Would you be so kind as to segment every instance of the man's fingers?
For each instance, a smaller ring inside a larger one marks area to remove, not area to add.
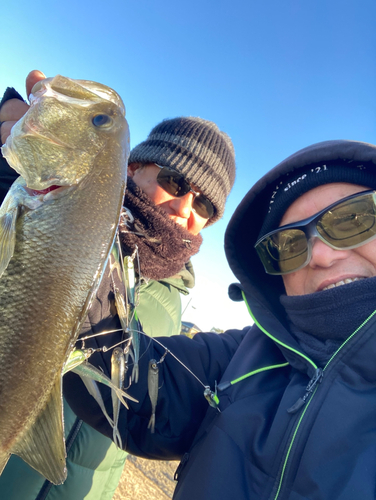
[[[16,122],[28,111],[29,105],[17,98],[13,98],[6,101],[0,108],[0,145],[5,143],[6,139],[10,135],[11,129]],[[46,78],[42,72],[37,70],[33,70],[28,75],[26,79],[26,88],[27,96],[29,96],[34,85],[41,80]]]
[[[28,75],[26,79],[26,91],[28,98],[30,94],[34,85],[41,80],[45,79],[47,77],[41,71],[37,70],[32,70]]]
[[[11,129],[16,122],[17,121],[8,121],[4,123],[1,123],[0,131],[1,135],[1,140],[0,145],[4,144],[8,136],[10,135]]]
[[[12,121],[16,121],[20,119],[27,111],[29,109],[29,105],[19,99],[10,99],[4,103],[0,109],[0,122]]]
[[[26,113],[29,108],[29,105],[19,99],[14,98],[7,101],[1,106],[0,111],[0,136],[1,140],[0,145],[4,144],[8,136],[10,135],[11,129],[16,122]]]

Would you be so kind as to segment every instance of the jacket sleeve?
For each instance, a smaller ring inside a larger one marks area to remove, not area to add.
[[[129,402],[129,411],[122,406],[119,423],[119,430],[126,450],[133,454],[147,458],[172,459],[179,459],[189,448],[209,406],[204,396],[205,385],[214,390],[216,380],[219,382],[229,362],[249,328],[242,330],[232,330],[222,334],[207,333],[197,334],[192,340],[184,336],[160,337],[156,341],[145,337],[141,338],[140,377],[138,383],[131,386],[127,392],[137,399],[138,403]],[[79,379],[73,374],[68,373],[64,378],[64,394],[73,411],[84,421],[112,439],[112,430],[96,403],[87,396]],[[159,391],[156,412],[155,431],[153,435],[147,427],[151,416],[151,403],[148,395],[147,380],[148,365],[151,358],[159,362]],[[105,388],[102,392],[108,410],[111,415],[111,392]],[[105,353],[102,360],[108,369],[110,353]]]
[[[9,166],[7,162],[3,156],[0,147],[0,204],[1,204],[13,182],[16,180],[19,175]],[[12,88],[7,88],[0,102],[0,108],[7,100],[15,98],[23,100],[19,93]]]
[[[0,148],[0,204],[2,203],[9,189],[13,183],[17,178],[20,175],[16,172],[10,167],[5,159],[2,154]]]

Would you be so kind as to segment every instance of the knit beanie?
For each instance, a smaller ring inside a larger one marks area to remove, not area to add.
[[[268,212],[265,218],[259,234],[259,238],[278,228],[280,222],[284,214],[288,208],[294,201],[305,193],[317,187],[325,184],[342,182],[355,184],[373,189],[376,189],[376,174],[374,169],[374,165],[368,165],[363,162],[337,161],[333,162],[323,162],[288,173],[279,178],[270,199]]]
[[[212,224],[223,216],[226,199],[230,192],[235,180],[235,156],[233,144],[229,136],[223,132],[212,122],[196,117],[179,117],[172,119],[166,119],[153,128],[146,140],[135,147],[130,154],[129,163],[153,163],[171,168],[183,174],[187,181],[197,187],[212,203],[215,209],[215,213],[205,226]]]

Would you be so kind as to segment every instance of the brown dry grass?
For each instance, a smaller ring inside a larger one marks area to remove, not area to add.
[[[129,455],[124,468],[119,485],[112,500],[171,500],[176,483],[173,478],[176,469],[179,463],[178,461],[164,461],[146,460]]]

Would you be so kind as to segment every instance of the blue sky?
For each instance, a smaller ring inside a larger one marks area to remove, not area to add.
[[[197,323],[203,329],[241,327],[251,322],[243,305],[230,303],[227,297],[227,286],[234,278],[227,265],[223,249],[223,234],[232,213],[244,195],[259,177],[290,154],[312,143],[330,139],[351,139],[374,143],[376,139],[376,29],[376,3],[372,0],[304,0],[266,0],[257,2],[250,0],[192,0],[185,2],[166,0],[113,0],[99,2],[95,0],[35,1],[21,1],[10,3],[2,14],[0,37],[2,49],[0,80],[0,92],[13,85],[24,95],[24,80],[30,69],[40,69],[48,76],[59,74],[73,78],[95,80],[110,86],[120,93],[126,105],[132,146],[142,141],[154,125],[163,119],[181,115],[199,116],[213,121],[232,138],[236,150],[237,178],[222,221],[203,231],[204,243],[200,252],[193,260],[197,276],[197,286],[184,303],[187,308],[183,318]]]

